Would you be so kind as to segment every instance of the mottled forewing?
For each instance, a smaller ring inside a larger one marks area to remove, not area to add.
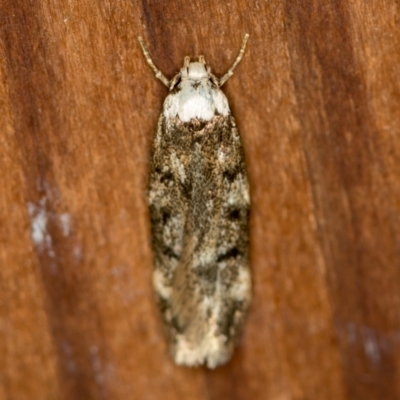
[[[150,180],[150,205],[155,266],[153,280],[171,342],[172,352],[176,362],[188,365],[206,364],[212,367],[227,361],[231,355],[236,338],[241,328],[250,299],[250,278],[248,260],[248,228],[249,192],[244,155],[240,138],[233,116],[216,116],[211,121],[205,122],[194,119],[186,124],[177,118],[160,118],[153,146]]]

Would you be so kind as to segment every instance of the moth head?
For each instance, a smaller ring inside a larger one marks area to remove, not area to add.
[[[190,62],[190,58],[187,56],[184,60],[184,66],[176,76],[169,81],[162,72],[158,70],[151,58],[144,42],[141,37],[138,38],[147,62],[155,74],[156,77],[162,81],[164,85],[168,87],[170,91],[174,89],[181,80],[189,80],[198,82],[204,79],[209,79],[216,87],[220,87],[233,75],[233,71],[241,60],[243,56],[248,38],[249,38],[249,34],[245,34],[240,51],[235,61],[226,74],[219,79],[212,74],[210,69],[207,65],[203,56],[199,56],[198,62]]]
[[[209,79],[210,75],[210,68],[206,64],[204,57],[200,55],[198,62],[191,62],[189,57],[187,55],[184,59],[184,63],[183,67],[180,71],[180,75],[183,80],[187,79],[195,81],[199,81],[205,79]]]

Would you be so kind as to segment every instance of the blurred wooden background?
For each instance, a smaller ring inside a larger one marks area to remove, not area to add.
[[[225,1],[0,0],[0,399],[75,399],[308,400],[400,400],[400,3],[394,0],[239,0]],[[216,75],[221,76],[231,64],[246,32],[251,34],[246,55],[225,89],[243,138],[252,193],[251,254],[254,283],[254,299],[242,340],[231,363],[213,371],[175,367],[169,357],[151,287],[152,261],[146,191],[151,140],[167,89],[154,77],[141,52],[136,36],[143,35],[158,67],[170,78],[180,69],[184,56],[204,54]]]

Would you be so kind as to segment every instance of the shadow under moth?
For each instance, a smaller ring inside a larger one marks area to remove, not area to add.
[[[249,266],[248,226],[250,201],[245,159],[240,136],[226,97],[220,89],[231,75],[243,56],[249,35],[246,33],[239,53],[233,65],[221,79],[213,75],[203,56],[199,56],[198,61],[191,62],[189,57],[184,58],[183,69],[170,81],[155,66],[141,37],[139,39],[146,60],[155,74],[169,89],[159,120],[152,147],[149,182],[149,200],[154,261],[153,283],[169,340],[171,352],[175,362],[180,365],[193,366],[204,364],[210,368],[226,363],[230,358],[241,330],[251,297],[251,280]]]

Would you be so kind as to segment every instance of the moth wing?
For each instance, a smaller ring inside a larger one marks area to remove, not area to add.
[[[152,244],[154,259],[153,284],[158,296],[161,308],[165,309],[171,295],[173,278],[182,250],[183,237],[185,220],[185,204],[180,199],[180,192],[176,180],[174,164],[175,151],[169,140],[170,135],[167,130],[165,118],[161,115],[159,119],[153,143],[149,179],[149,200],[151,223]],[[169,319],[164,313],[164,318]]]

